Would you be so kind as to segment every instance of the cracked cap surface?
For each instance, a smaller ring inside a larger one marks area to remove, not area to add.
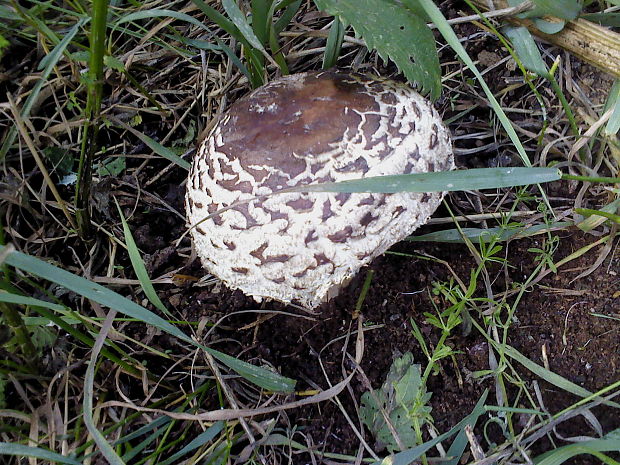
[[[207,216],[234,203],[299,185],[322,182],[334,182],[373,176],[451,170],[454,164],[449,133],[431,104],[407,85],[376,77],[335,71],[301,73],[279,78],[241,98],[230,107],[199,147],[190,171],[186,200],[186,210],[196,250],[205,268],[229,286],[257,299],[268,298],[313,308],[331,296],[363,266],[426,222],[441,202],[444,193],[283,193],[241,204],[205,220]]]

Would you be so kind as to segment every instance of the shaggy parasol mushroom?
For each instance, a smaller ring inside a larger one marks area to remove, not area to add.
[[[353,194],[285,192],[242,203],[205,220],[207,216],[238,202],[295,186],[313,183],[340,181],[374,176],[450,170],[454,165],[449,133],[430,103],[406,85],[378,77],[332,71],[292,74],[273,81],[235,102],[199,147],[189,176],[186,206],[195,248],[205,267],[232,289],[237,288],[257,299],[268,298],[287,303],[294,302],[313,309],[333,294],[363,266],[426,222],[444,197],[442,193]]]

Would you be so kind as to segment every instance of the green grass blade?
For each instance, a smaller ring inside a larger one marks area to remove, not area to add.
[[[620,130],[620,79],[616,79],[609,94],[603,113],[604,113],[611,108],[614,108],[613,112],[606,125],[604,132],[606,135],[611,136],[616,135]]]
[[[453,458],[447,461],[442,465],[459,465],[464,452],[466,447],[470,444],[466,434],[465,426],[469,426],[473,429],[476,425],[479,416],[471,416],[469,422],[461,428],[457,435],[450,446],[446,454],[448,456]]]
[[[65,312],[67,308],[61,305],[34,298],[13,294],[6,292],[0,292],[0,302],[10,303],[27,306],[34,306],[46,308],[56,311],[61,312]]]
[[[184,169],[189,171],[191,166],[189,162],[180,157],[170,149],[160,144],[148,136],[127,125],[119,120],[114,119],[113,122],[119,125],[129,131],[143,142],[158,155],[174,163]]]
[[[293,18],[301,6],[302,0],[287,0],[278,4],[278,8],[282,6],[285,8],[283,12],[274,24],[273,29],[276,36],[280,34],[290,22]]]
[[[207,430],[200,434],[184,447],[167,459],[158,462],[158,465],[169,465],[170,463],[177,462],[179,458],[209,442],[224,429],[225,423],[220,421],[210,426]]]
[[[419,86],[423,93],[429,93],[432,99],[437,99],[441,93],[441,72],[433,33],[427,26],[425,20],[396,0],[314,0],[319,9],[339,18],[345,26],[351,25],[357,34],[363,38],[369,49],[375,49],[384,60],[391,59],[404,74],[410,82]]]
[[[203,50],[218,51],[222,51],[245,76],[249,79],[251,79],[251,75],[248,70],[231,48],[224,44],[221,40],[216,37],[213,38],[217,43],[217,45],[212,44],[208,41],[196,39],[189,39],[178,35],[174,36],[167,35],[167,37],[186,45],[190,47],[194,47]]]
[[[201,0],[192,0],[195,5],[210,19],[214,22],[221,28],[233,37],[238,40],[245,42],[243,36],[233,22],[227,18],[218,11]]]
[[[46,66],[44,68],[40,78],[34,86],[22,108],[21,113],[22,118],[26,119],[30,114],[32,107],[37,100],[43,87],[47,82],[49,76],[70,43],[79,30],[91,19],[89,18],[82,18],[72,27],[67,32],[58,45],[51,51],[45,62]],[[14,141],[18,131],[14,125],[9,130],[0,149],[0,160],[3,160]]]
[[[327,40],[323,60],[322,69],[328,69],[336,65],[341,50],[345,32],[345,28],[341,21],[336,17],[331,25],[329,34]]]
[[[416,2],[422,7],[445,39],[465,64],[477,78],[487,97],[491,106],[519,154],[525,166],[531,166],[531,163],[519,138],[509,119],[508,118],[482,76],[469,56],[449,24],[441,12],[432,0],[405,0],[405,3]]]
[[[22,458],[27,457],[37,458],[50,461],[49,462],[72,465],[82,465],[82,463],[72,458],[64,456],[54,452],[35,447],[31,447],[23,445],[4,442],[0,442],[0,455],[9,455]]]
[[[159,428],[147,437],[137,444],[131,448],[128,452],[123,455],[121,459],[125,462],[131,462],[134,458],[140,454],[150,445],[167,431],[165,428]],[[161,465],[161,463],[158,464]]]
[[[586,454],[595,455],[594,452],[603,452],[620,451],[620,428],[606,435],[605,438],[581,442],[557,448],[541,455],[533,460],[536,465],[561,465],[577,455]],[[618,462],[611,461],[606,463],[613,464]]]
[[[411,242],[430,242],[453,243],[464,243],[463,235],[473,243],[489,243],[493,241],[503,242],[512,239],[518,239],[546,233],[553,230],[561,230],[573,226],[574,222],[555,222],[550,225],[544,224],[535,225],[525,228],[513,228],[497,227],[482,229],[484,228],[469,228],[453,229],[434,232],[418,236],[412,236],[405,239]]]
[[[165,9],[150,9],[133,13],[120,17],[116,22],[111,25],[114,31],[120,24],[146,19],[161,17],[168,17],[173,18],[190,23],[210,33],[210,30],[204,23],[189,15],[177,11]]]
[[[248,22],[245,16],[234,1],[235,0],[222,0],[222,4],[227,14],[241,33],[245,39],[251,46],[260,51],[265,55],[268,55],[263,45]]]
[[[172,315],[165,306],[158,296],[154,288],[132,234],[120,207],[116,201],[116,204],[122,223],[127,250],[135,273],[146,296],[153,305],[169,317],[172,317]]]
[[[191,338],[165,320],[113,291],[102,286],[33,257],[19,252],[12,252],[7,258],[6,263],[34,275],[55,283],[109,308],[113,308],[126,315],[156,327],[187,342],[192,342]]]
[[[498,344],[494,343],[496,350],[503,353],[518,362],[534,374],[551,384],[567,392],[569,392],[577,396],[585,398],[594,395],[591,392],[557,374],[552,372],[530,360],[512,347],[505,345],[499,346]],[[617,408],[620,408],[620,405],[614,402],[608,401],[606,405],[612,405]]]
[[[605,218],[614,222],[620,225],[620,215],[602,210],[588,209],[580,208],[576,208],[575,212],[584,216],[597,216]]]
[[[271,391],[280,392],[292,392],[294,389],[295,381],[271,371],[239,360],[231,356],[210,348],[199,345],[202,349],[210,353],[215,358],[248,380],[259,386]]]
[[[272,16],[270,12],[274,0],[251,0],[252,24],[251,26],[259,42],[264,46],[268,43],[271,18]]]
[[[559,180],[561,176],[560,170],[553,168],[535,168],[511,167],[509,168],[485,168],[455,171],[379,176],[347,181],[300,186],[291,190],[306,192],[343,192],[348,193],[361,192],[386,193],[409,192],[434,192],[489,189],[535,184]]]
[[[14,251],[7,255],[5,263],[71,290],[106,307],[112,308],[126,315],[156,327],[184,341],[201,348],[211,354],[221,362],[245,378],[257,385],[267,390],[289,392],[294,389],[295,381],[263,368],[252,365],[220,352],[197,343],[173,325],[145,308],[102,286],[23,253]],[[5,246],[0,246],[0,254],[4,250]]]

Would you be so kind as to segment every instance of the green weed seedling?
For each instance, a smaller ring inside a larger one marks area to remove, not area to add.
[[[426,391],[425,380],[422,376],[420,364],[413,363],[413,355],[407,352],[401,357],[395,359],[380,390],[363,394],[361,398],[360,418],[373,434],[377,441],[392,452],[409,448],[422,443],[422,429],[424,425],[432,423],[431,408],[428,404],[432,395]]]

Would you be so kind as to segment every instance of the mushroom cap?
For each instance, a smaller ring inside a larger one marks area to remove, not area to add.
[[[385,194],[369,193],[287,192],[244,202],[205,220],[208,215],[239,202],[303,184],[341,181],[374,176],[452,170],[454,163],[449,133],[431,104],[407,85],[376,77],[331,70],[297,74],[279,78],[236,101],[220,119],[209,135],[200,145],[189,175],[186,200],[187,214],[196,251],[206,269],[230,287],[260,300],[266,298],[288,303],[295,302],[311,310],[331,296],[366,264],[426,222],[441,202],[445,193],[407,193]]]

